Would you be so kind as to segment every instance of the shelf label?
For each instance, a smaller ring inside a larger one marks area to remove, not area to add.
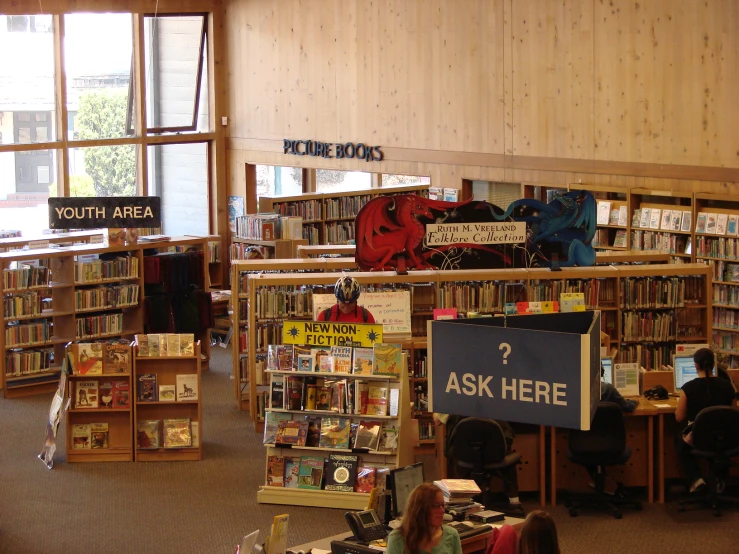
[[[48,248],[49,246],[49,240],[37,240],[33,241],[29,241],[28,246],[29,249],[41,249]]]
[[[104,243],[104,239],[103,234],[98,234],[100,235],[94,235],[90,237],[90,239],[89,243],[92,244],[99,244]]]

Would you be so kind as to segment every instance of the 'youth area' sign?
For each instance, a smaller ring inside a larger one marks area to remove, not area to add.
[[[434,412],[585,430],[589,430],[600,396],[600,311],[432,321],[428,323],[428,333],[430,410]]]
[[[63,198],[51,197],[49,201],[49,228],[54,229],[84,229],[144,227],[161,227],[161,199],[157,197],[85,197]]]

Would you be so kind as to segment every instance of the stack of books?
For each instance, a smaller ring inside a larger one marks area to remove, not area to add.
[[[474,480],[462,479],[441,479],[433,482],[443,492],[447,509],[454,509],[461,508],[467,505],[474,504],[473,500],[473,496],[481,494],[481,490],[477,485]]]

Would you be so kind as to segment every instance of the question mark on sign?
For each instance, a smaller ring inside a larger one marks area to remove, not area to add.
[[[499,347],[499,350],[504,350],[503,359],[503,365],[507,364],[507,358],[511,351],[511,346],[507,343],[501,343]]]

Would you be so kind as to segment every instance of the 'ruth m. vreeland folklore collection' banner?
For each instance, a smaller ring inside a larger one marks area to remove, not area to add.
[[[328,346],[349,345],[365,347],[371,347],[376,343],[382,342],[383,324],[369,324],[334,322],[302,321],[284,321],[282,334],[283,344],[292,344],[312,346]]]
[[[84,229],[144,227],[161,227],[161,198],[153,197],[55,197],[49,198],[49,228],[54,229]]]

